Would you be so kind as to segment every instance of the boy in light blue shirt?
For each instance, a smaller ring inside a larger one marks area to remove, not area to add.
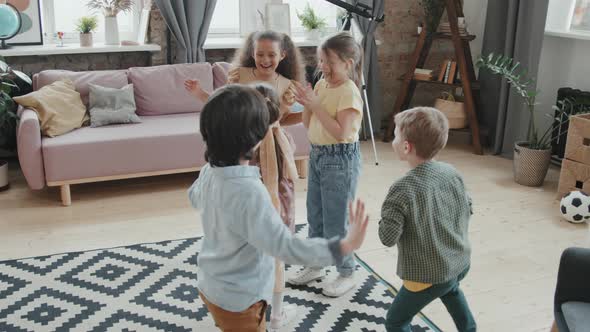
[[[327,240],[318,238],[305,240],[294,237],[284,225],[261,181],[258,167],[248,166],[248,162],[257,146],[268,131],[268,112],[264,98],[253,88],[240,85],[228,85],[214,92],[204,107],[200,117],[200,127],[203,138],[207,145],[205,156],[209,163],[202,169],[199,177],[189,190],[189,198],[194,208],[201,210],[204,233],[201,251],[198,258],[198,286],[200,295],[214,319],[217,326],[223,331],[265,331],[265,318],[266,304],[271,300],[274,283],[274,256],[289,264],[321,267],[333,264],[360,247],[365,236],[368,219],[364,212],[364,203],[357,201],[355,210],[350,204],[350,226],[348,235],[343,239],[335,238]]]

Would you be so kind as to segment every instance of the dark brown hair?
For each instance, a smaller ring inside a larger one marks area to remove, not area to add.
[[[268,84],[264,83],[256,83],[252,85],[265,99],[269,115],[269,125],[274,123],[279,120],[280,114],[280,103],[278,95],[274,88]]]
[[[356,42],[351,34],[347,32],[340,32],[328,38],[322,42],[320,49],[327,54],[334,53],[343,61],[353,60],[353,69],[348,73],[350,79],[354,81],[359,88],[361,87],[361,81],[363,66],[363,51],[361,46]]]
[[[222,167],[238,165],[241,157],[248,160],[252,159],[254,147],[263,139],[267,132],[269,124],[269,117],[265,99],[256,89],[248,86],[236,84],[230,84],[216,90],[209,98],[200,115],[200,132],[206,144],[205,159],[214,167]]]
[[[247,38],[243,47],[236,52],[233,63],[235,67],[241,67],[252,68],[256,67],[254,56],[255,43],[262,39],[280,43],[279,44],[280,51],[285,53],[284,59],[280,61],[276,71],[278,73],[290,80],[301,81],[303,80],[303,71],[302,58],[298,48],[294,44],[290,37],[285,34],[272,31],[262,31],[260,32],[252,32]]]

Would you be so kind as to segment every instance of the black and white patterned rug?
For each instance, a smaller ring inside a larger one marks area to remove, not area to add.
[[[53,255],[0,262],[0,331],[200,331],[216,331],[213,321],[198,296],[197,283],[197,258],[200,247],[200,238],[187,239],[143,244],[107,249]],[[376,274],[359,258],[357,269],[358,288],[337,299],[327,298],[321,295],[321,281],[302,287],[291,287],[286,290],[285,302],[298,305],[298,317],[283,331],[384,331],[384,318],[395,294],[395,289]],[[437,327],[424,316],[417,316],[412,323],[412,332],[440,331]],[[306,236],[306,227],[298,226],[298,236]],[[292,273],[298,267],[287,267],[287,274]]]

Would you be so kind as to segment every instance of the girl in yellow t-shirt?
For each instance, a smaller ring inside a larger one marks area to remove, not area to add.
[[[360,170],[359,130],[362,122],[363,102],[359,88],[362,72],[362,48],[349,33],[343,32],[332,36],[323,42],[318,51],[319,67],[325,77],[318,82],[313,90],[300,84],[296,84],[295,99],[304,106],[303,121],[308,131],[308,137],[312,145],[308,171],[307,216],[309,227],[309,238],[320,237],[326,238],[343,237],[347,234],[348,223],[347,204],[354,198]],[[336,266],[339,276],[324,287],[323,294],[330,297],[339,297],[357,286],[354,280],[355,261],[352,254],[347,256]],[[323,278],[325,274],[323,269],[305,267],[287,281],[292,284],[301,285]]]
[[[295,100],[294,95],[295,87],[294,83],[303,79],[303,67],[301,63],[301,55],[288,35],[271,31],[263,31],[250,34],[242,48],[237,52],[233,63],[233,67],[228,73],[228,83],[250,84],[255,83],[266,83],[255,87],[267,98],[269,106],[277,105],[279,110],[278,121],[271,126],[267,134],[261,143],[253,162],[260,166],[263,181],[270,195],[274,206],[279,211],[285,225],[293,232],[295,228],[295,203],[294,182],[296,175],[296,171],[294,159],[294,142],[290,135],[281,127],[296,124],[302,122],[302,114],[289,111]],[[285,283],[284,270],[284,264],[278,260],[275,263],[275,285],[271,307],[271,329],[281,328],[296,316],[296,305],[283,305],[283,296]],[[184,87],[192,94],[204,102],[208,99],[209,94],[201,88],[199,82],[195,80],[187,80]],[[269,91],[266,86],[276,91]]]

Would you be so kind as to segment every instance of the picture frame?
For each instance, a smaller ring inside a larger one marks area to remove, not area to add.
[[[7,45],[42,45],[43,43],[40,0],[21,1],[15,0],[7,0],[7,3],[11,4],[17,8],[21,14],[22,24],[21,31],[15,36],[9,40],[7,40]]]
[[[265,21],[266,29],[275,31],[286,34],[290,36],[291,34],[290,9],[289,4],[273,3],[267,3],[265,10]]]

